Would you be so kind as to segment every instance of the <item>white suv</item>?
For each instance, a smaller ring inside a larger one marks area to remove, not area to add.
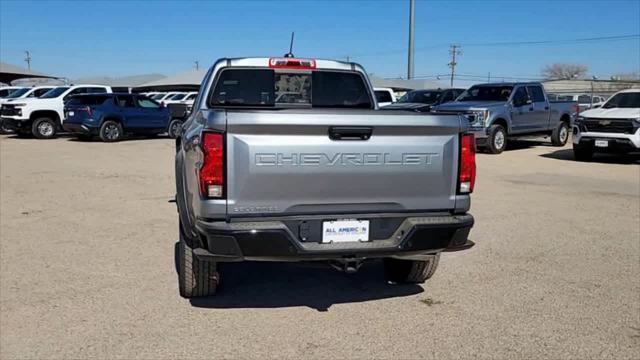
[[[595,152],[620,152],[627,153],[640,151],[640,89],[628,89],[616,93],[599,108],[588,110],[579,114],[573,129],[573,145],[574,155],[577,160],[584,161],[590,160]]]
[[[0,116],[5,127],[15,131],[20,135],[33,134],[36,138],[43,139],[53,138],[62,127],[64,119],[63,109],[65,100],[74,95],[90,93],[112,93],[112,87],[100,85],[82,85],[63,86],[52,89],[38,98],[27,98],[9,102],[3,104],[0,110]]]

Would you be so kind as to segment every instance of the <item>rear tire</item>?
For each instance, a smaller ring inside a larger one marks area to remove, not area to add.
[[[427,280],[432,277],[436,270],[440,259],[440,253],[432,255],[426,260],[404,260],[392,258],[384,258],[384,264],[385,272],[389,280],[398,283],[423,283]]]
[[[177,138],[179,136],[181,127],[182,127],[183,121],[178,119],[174,119],[170,121],[170,122],[167,129],[168,136],[173,139]]]
[[[55,120],[47,117],[42,117],[44,118],[39,118],[34,121],[32,125],[32,133],[36,138],[41,139],[50,139],[55,137],[57,132],[57,124]]]
[[[593,147],[589,146],[583,146],[575,144],[573,146],[574,157],[576,161],[591,161],[593,157],[594,153]]]
[[[121,124],[113,120],[107,120],[103,122],[100,128],[99,137],[104,142],[116,142],[121,140],[123,136],[123,130]]]
[[[215,295],[219,281],[219,275],[216,269],[217,267],[215,262],[205,261],[201,260],[194,255],[192,249],[186,244],[181,231],[181,237],[178,244],[177,255],[178,282],[180,295],[185,298],[189,298]]]
[[[558,146],[560,147],[566,144],[569,137],[569,126],[567,122],[561,121],[558,125],[553,131],[551,137],[551,141],[553,146]]]
[[[503,126],[498,124],[490,125],[487,141],[487,148],[490,153],[494,154],[498,154],[502,153],[505,149],[507,144],[507,134],[506,130]]]

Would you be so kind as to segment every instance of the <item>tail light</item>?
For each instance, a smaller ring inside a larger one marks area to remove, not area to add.
[[[200,185],[200,191],[202,196],[209,198],[223,198],[224,194],[224,133],[206,132],[202,136],[202,140],[201,144],[203,154],[202,165],[199,170],[198,174]]]
[[[460,157],[459,186],[459,193],[472,193],[474,188],[476,175],[475,150],[476,150],[475,143],[475,138],[473,134],[465,134],[461,136]]]
[[[278,68],[301,69],[316,69],[316,61],[312,59],[285,58],[269,58],[269,68]]]

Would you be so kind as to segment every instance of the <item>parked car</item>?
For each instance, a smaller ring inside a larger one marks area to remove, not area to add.
[[[494,83],[474,85],[458,97],[455,101],[435,107],[435,112],[454,113],[461,113],[468,119],[478,145],[486,148],[490,153],[497,154],[503,152],[506,147],[508,137],[539,135],[550,136],[553,146],[562,146],[566,144],[577,107],[577,103],[572,101],[549,101],[542,85],[536,81],[526,83]]]
[[[377,102],[379,107],[381,107],[389,105],[396,102],[397,101],[395,93],[392,88],[374,88],[376,99]]]
[[[213,295],[220,278],[216,268],[218,262],[250,260],[275,261],[327,260],[345,272],[355,272],[366,258],[383,258],[387,275],[394,282],[423,282],[433,276],[441,252],[466,249],[474,244],[467,239],[474,220],[468,212],[475,179],[475,149],[472,135],[466,134],[467,124],[461,122],[459,115],[439,115],[400,111],[376,111],[375,95],[364,69],[357,64],[325,60],[286,58],[238,58],[218,60],[203,79],[202,93],[194,105],[194,114],[189,117],[176,141],[176,178],[180,241],[176,247],[180,294],[185,297]],[[294,103],[276,102],[282,92],[295,92],[300,95]]]
[[[617,152],[621,153],[640,152],[640,89],[631,89],[618,92],[611,97],[599,108],[588,110],[580,114],[573,127],[573,147],[574,155],[577,160],[584,161],[591,160],[595,152]]]
[[[149,97],[153,99],[153,100],[158,101],[166,96],[167,93],[163,92],[158,92],[151,96]]]
[[[181,93],[176,93],[172,96],[164,100],[163,102],[165,105],[172,104],[180,103],[185,99],[188,94],[189,93],[183,92],[179,92]]]
[[[39,87],[23,88],[17,89],[12,91],[9,95],[3,98],[0,98],[0,109],[3,103],[10,103],[21,99],[28,98],[36,98],[42,95],[54,87],[48,86],[37,86]],[[9,128],[5,127],[4,122],[0,116],[0,134],[4,134],[12,132]]]
[[[176,95],[182,93],[180,92],[167,92],[169,93],[164,93],[164,94],[156,98],[153,99],[157,101],[161,104],[165,104],[168,100]]]
[[[8,86],[4,87],[0,87],[0,98],[4,98],[8,96],[14,91],[20,89],[24,88],[23,87],[13,86]]]
[[[54,138],[61,129],[64,121],[64,101],[75,95],[90,93],[112,93],[111,87],[100,85],[82,85],[64,86],[54,88],[37,98],[29,98],[3,104],[0,110],[0,115],[7,127],[21,135],[31,134],[37,138],[42,139]]]
[[[385,110],[409,110],[421,112],[426,112],[430,111],[432,107],[455,100],[460,94],[464,92],[464,89],[459,89],[453,88],[451,89],[417,90],[409,91],[404,95],[394,104],[385,107]]]
[[[53,86],[37,86],[35,87],[26,88],[22,88],[12,91],[10,94],[3,98],[0,98],[0,105],[6,103],[15,102],[16,100],[28,98],[37,98],[41,96],[50,90],[54,88]]]
[[[64,130],[76,135],[81,138],[88,139],[97,135],[103,142],[113,142],[121,140],[126,134],[137,135],[156,135],[167,132],[172,137],[176,135],[170,131],[171,126],[169,110],[147,96],[127,93],[113,93],[109,94],[93,94],[72,96],[65,104],[65,113]]]
[[[592,96],[588,94],[557,94],[557,101],[573,101],[578,103],[579,108],[579,112],[582,112],[592,108],[596,108],[601,107],[605,100],[605,97],[596,95]]]
[[[190,92],[178,103],[185,106],[187,116],[192,110],[193,104],[198,94],[197,92]]]

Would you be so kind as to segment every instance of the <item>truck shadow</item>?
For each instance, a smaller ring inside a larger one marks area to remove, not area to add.
[[[386,281],[381,261],[370,261],[364,263],[360,270],[354,274],[341,273],[329,267],[325,262],[291,263],[258,262],[224,263],[219,266],[221,281],[217,294],[213,297],[190,299],[191,305],[195,307],[224,309],[231,308],[276,308],[298,306],[306,306],[321,311],[326,311],[334,304],[359,302],[414,295],[424,291],[421,286],[392,284]]]
[[[640,165],[640,154],[625,154],[603,153],[596,153],[590,162],[597,163],[611,164],[636,165]],[[546,158],[576,162],[572,149],[561,149],[553,152],[539,155],[540,156]]]

